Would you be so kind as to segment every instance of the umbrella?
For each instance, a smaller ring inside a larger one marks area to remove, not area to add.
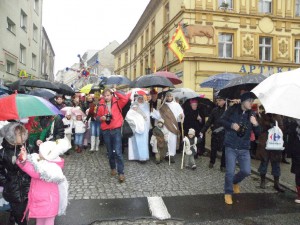
[[[74,90],[69,86],[66,84],[58,82],[54,82],[55,85],[58,86],[59,90],[58,89],[57,93],[65,95],[72,96],[75,94]]]
[[[103,77],[102,82],[101,80],[100,85],[104,85],[102,86],[109,85],[130,85],[131,83],[131,82],[127,77],[120,75],[111,75],[107,77]]]
[[[11,90],[19,90],[23,87],[29,87],[44,88],[49,89],[54,91],[58,91],[59,89],[59,87],[51,82],[46,80],[37,80],[25,79],[21,79],[19,80],[14,82],[8,85],[9,86]]]
[[[191,89],[187,88],[177,88],[172,91],[172,92],[175,98],[176,97],[180,99],[178,100],[182,100],[184,102],[189,99],[195,98],[200,96],[200,95]]]
[[[232,99],[239,98],[241,94],[242,91],[250,91],[267,77],[263,76],[264,75],[252,75],[248,74],[248,75],[243,76],[232,79],[226,86],[219,91],[219,96],[226,97],[230,99]]]
[[[10,89],[2,85],[0,85],[0,95],[1,95],[5,94],[10,93]]]
[[[137,78],[133,81],[132,82],[130,86],[133,87],[145,88],[150,87],[174,87],[174,86],[171,81],[164,77],[155,75],[153,74],[149,74],[151,75],[144,75]]]
[[[56,96],[56,92],[53,91],[48,89],[36,89],[32,90],[27,94],[32,95],[44,98],[48,100],[55,97]]]
[[[175,73],[173,73],[166,71],[157,71],[159,72],[155,72],[154,74],[160,76],[165,77],[171,81],[172,83],[172,84],[176,85],[177,84],[181,84],[182,82]]]
[[[14,94],[1,98],[0,99],[0,106],[1,110],[0,117],[0,121],[3,120],[13,120],[11,119],[17,120],[28,117],[33,116],[44,116],[61,114],[59,110],[52,104],[48,101],[40,97],[30,95],[20,94]]]
[[[93,93],[97,91],[100,91],[100,87],[99,84],[93,83],[95,84],[88,84],[81,88],[80,91],[81,93],[90,94],[88,93]]]
[[[300,94],[300,69],[296,69],[291,71],[283,72],[271,75],[254,88],[252,91],[258,98],[263,105],[267,113],[273,113],[286,116],[295,118],[300,119],[300,106],[295,100]]]
[[[203,81],[200,85],[200,87],[205,88],[213,88],[217,90],[221,89],[228,84],[229,81],[240,76],[241,75],[229,73],[220,73],[222,74],[217,74],[209,77]]]

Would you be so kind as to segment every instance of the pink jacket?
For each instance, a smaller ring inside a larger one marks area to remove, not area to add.
[[[59,195],[58,184],[44,181],[40,179],[40,175],[35,170],[32,164],[27,161],[23,164],[17,160],[17,164],[20,168],[22,170],[26,173],[31,177],[31,182],[29,191],[28,196],[28,205],[25,213],[29,210],[28,218],[42,218],[53,217],[57,216],[58,212],[59,204]],[[58,164],[62,169],[64,165],[64,158],[59,161],[51,162]]]

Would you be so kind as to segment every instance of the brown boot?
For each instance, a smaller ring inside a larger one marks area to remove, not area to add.
[[[117,173],[116,169],[112,169],[111,172],[111,176],[115,176]]]
[[[297,190],[298,197],[295,199],[295,203],[296,203],[300,204],[300,186],[296,186]]]
[[[125,177],[124,174],[120,174],[119,177],[119,182],[122,183],[125,181]]]
[[[232,197],[233,196],[229,194],[225,194],[224,199],[226,204],[231,205],[233,204]]]
[[[82,151],[80,147],[81,146],[78,146],[77,151],[77,153],[81,153]]]

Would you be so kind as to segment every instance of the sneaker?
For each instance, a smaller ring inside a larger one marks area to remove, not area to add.
[[[117,173],[116,169],[112,169],[111,172],[111,176],[115,176]]]
[[[232,205],[233,203],[232,199],[232,195],[228,194],[225,194],[224,199],[225,199],[225,203],[229,205]]]
[[[214,166],[214,164],[210,163],[209,162],[209,167],[211,170]]]
[[[122,174],[120,174],[119,177],[119,182],[122,183],[125,181],[125,176]]]
[[[233,190],[235,194],[239,194],[240,192],[240,186],[237,184],[233,184]]]

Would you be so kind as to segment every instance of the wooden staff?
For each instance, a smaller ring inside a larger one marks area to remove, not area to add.
[[[183,169],[184,157],[185,145],[185,141],[184,143],[182,152],[182,156],[181,169]],[[184,139],[184,135],[183,124],[183,118],[181,121],[181,127],[182,141]]]

